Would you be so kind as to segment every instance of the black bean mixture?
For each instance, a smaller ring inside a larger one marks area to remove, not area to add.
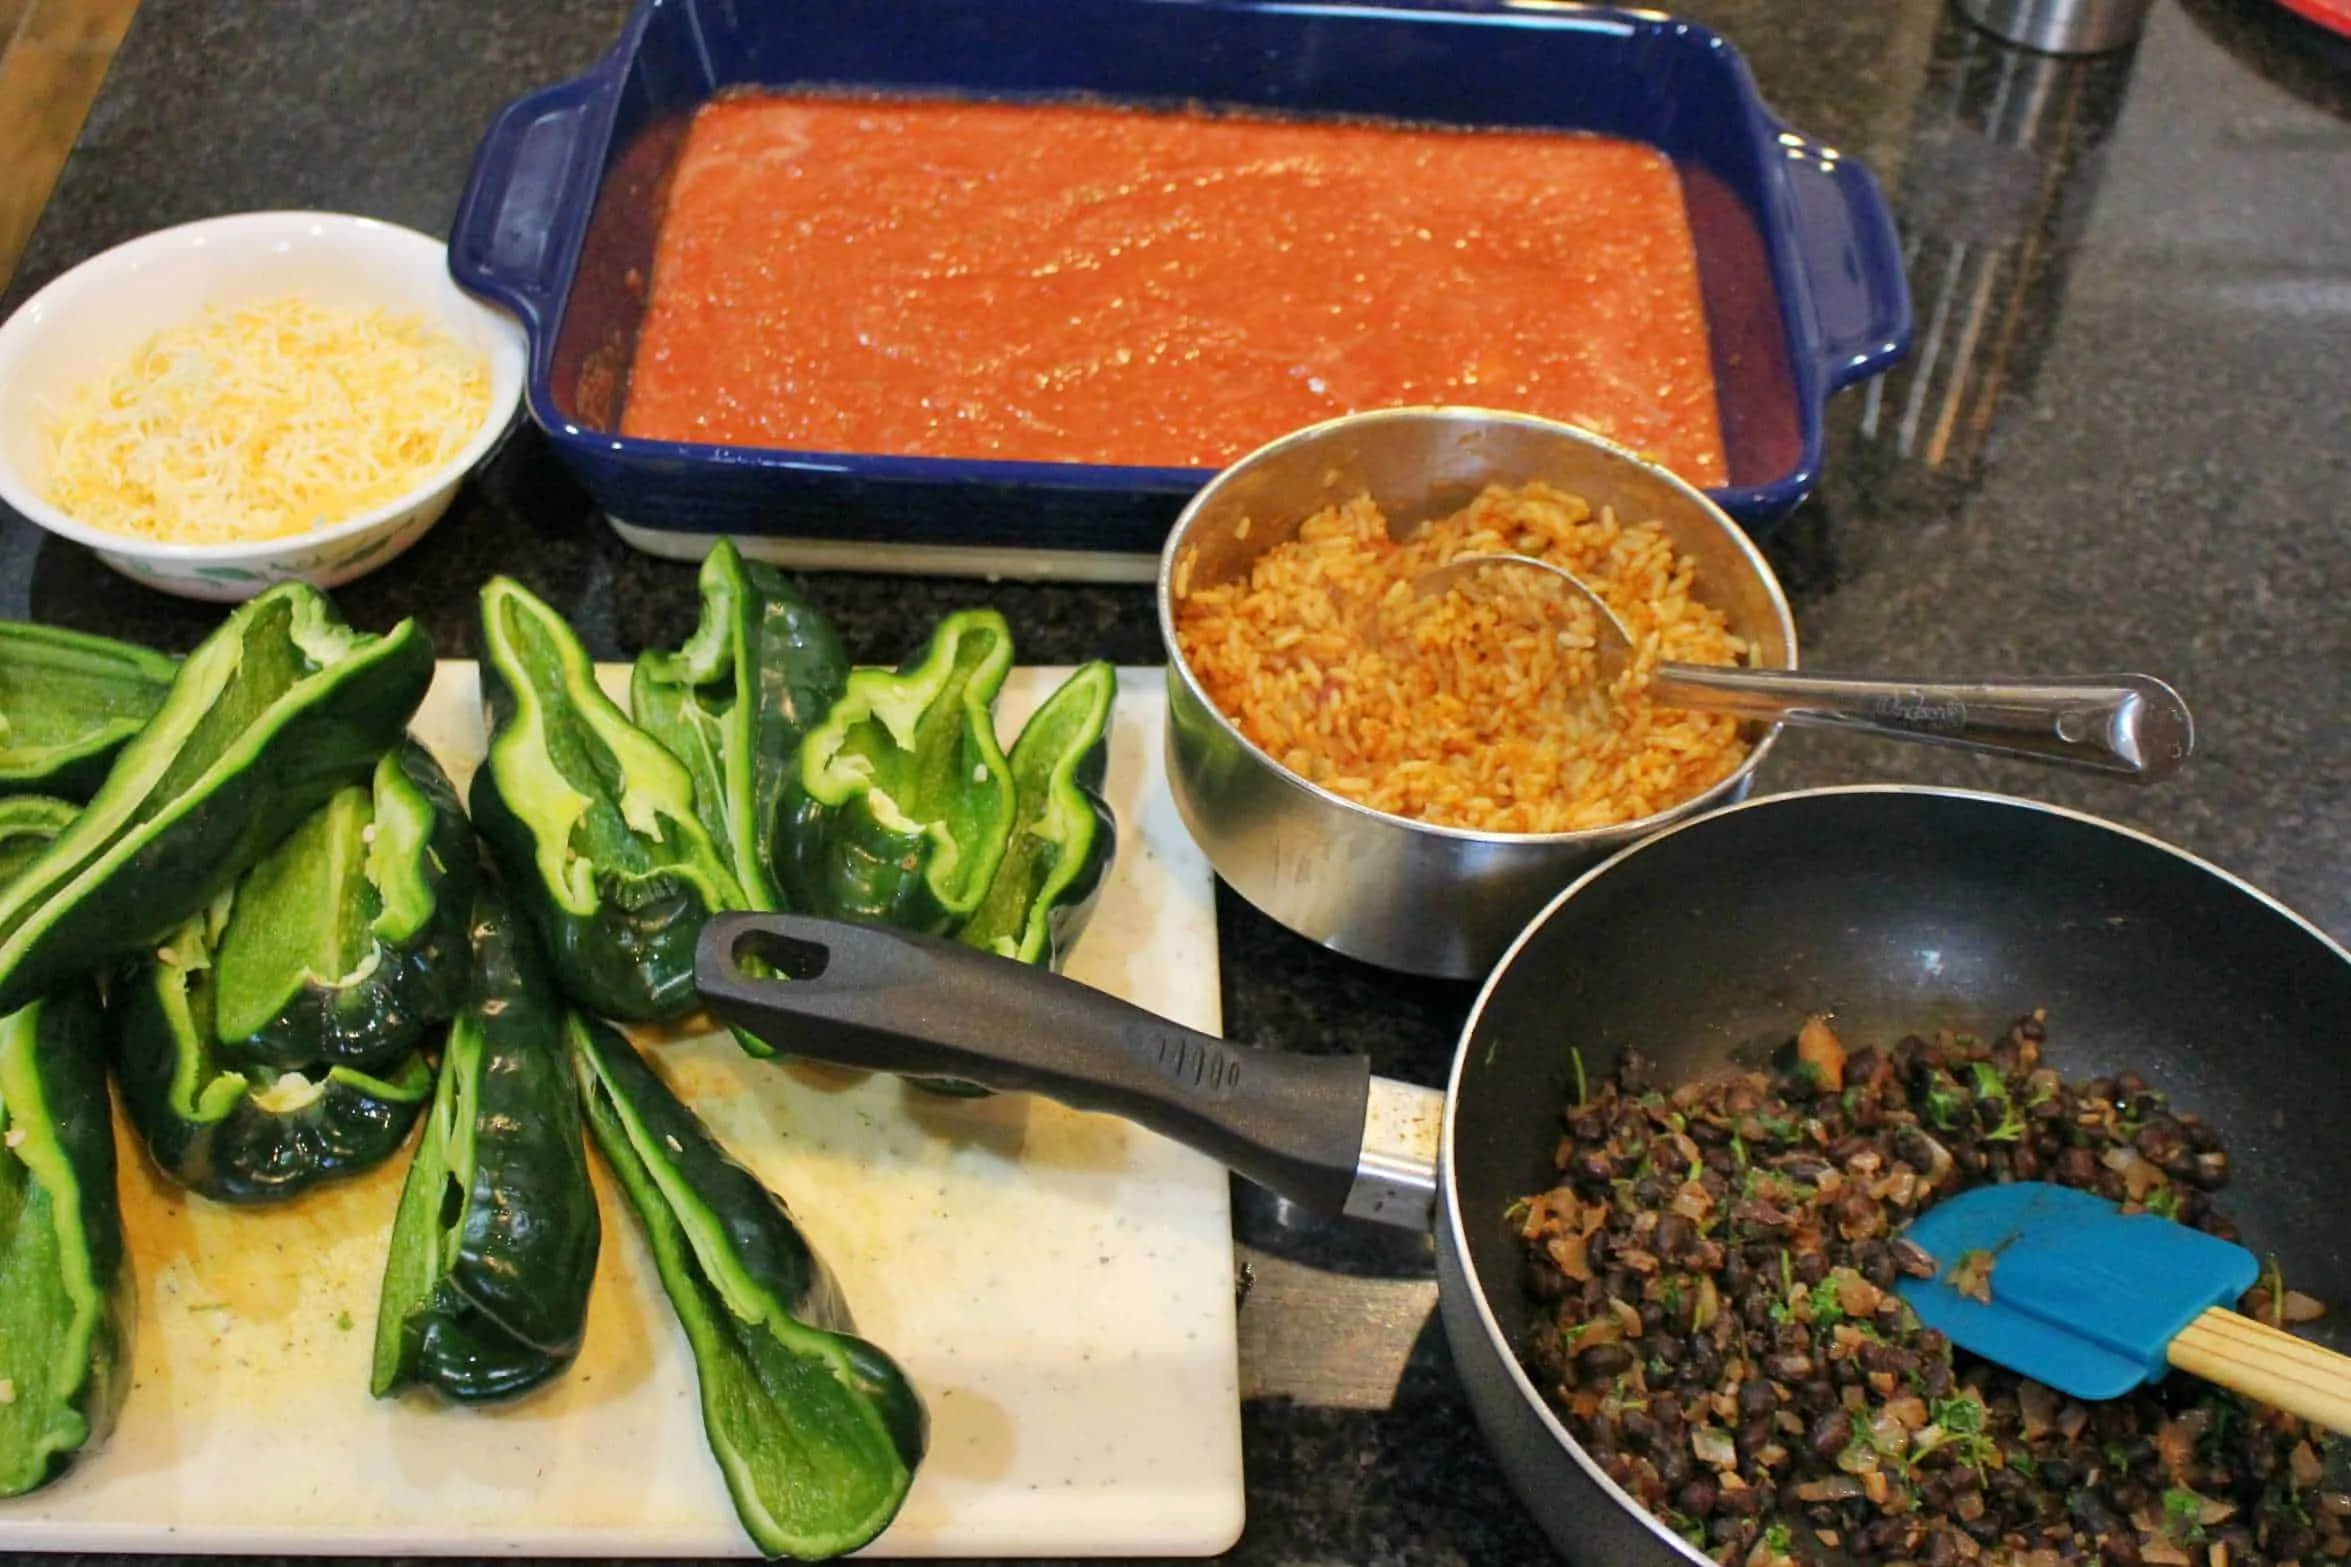
[[[1637,1055],[1577,1098],[1556,1156],[1559,1185],[1512,1208],[1549,1321],[1528,1352],[1579,1439],[1610,1476],[1699,1550],[1732,1567],[1800,1562],[2205,1567],[2337,1561],[2351,1555],[2351,1442],[2183,1376],[2092,1407],[1974,1358],[1920,1323],[1894,1292],[1901,1276],[1931,1277],[1939,1265],[1898,1232],[1932,1201],[1982,1181],[2053,1180],[2234,1239],[2212,1196],[2228,1182],[2229,1157],[2213,1130],[2130,1074],[2069,1085],[2041,1061],[2045,1022],[2037,1013],[1992,1042],[1950,1035],[1847,1050],[1824,1019],[1808,1021],[1775,1070],[1660,1091]],[[2271,1268],[2241,1309],[2289,1327],[2324,1314],[2319,1302],[2286,1288]]]

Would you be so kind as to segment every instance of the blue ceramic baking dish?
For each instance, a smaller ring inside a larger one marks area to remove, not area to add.
[[[743,85],[1212,104],[1267,112],[1588,131],[1654,144],[1677,163],[1691,213],[1731,482],[1713,495],[1751,530],[1764,531],[1808,493],[1821,462],[1823,404],[1834,390],[1887,369],[1907,348],[1911,313],[1895,230],[1867,170],[1776,120],[1734,48],[1709,30],[1652,13],[1536,0],[1465,5],[1273,3],[1268,0],[642,0],[610,53],[589,73],[510,104],[487,133],[453,225],[449,264],[457,282],[515,312],[531,339],[527,407],[598,504],[633,543],[684,556],[723,532],[813,564],[859,561],[871,546],[896,547],[924,567],[1055,574],[1055,554],[1130,560],[1143,575],[1181,505],[1209,476],[1203,470],[1026,463],[733,448],[624,438],[617,433],[627,365],[651,264],[666,170],[693,110],[719,91]]]

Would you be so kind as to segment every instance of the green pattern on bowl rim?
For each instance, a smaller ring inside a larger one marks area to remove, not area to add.
[[[459,481],[452,481],[445,490],[403,513],[384,520],[377,529],[301,550],[298,537],[288,540],[289,554],[259,557],[246,564],[228,564],[98,550],[99,557],[107,566],[141,583],[175,595],[220,602],[248,599],[276,582],[299,578],[322,588],[332,588],[397,557],[426,533],[454,499]]]

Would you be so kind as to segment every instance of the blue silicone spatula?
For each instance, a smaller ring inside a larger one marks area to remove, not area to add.
[[[2260,1264],[2246,1249],[2151,1213],[2126,1214],[2095,1194],[2044,1183],[2021,1182],[1972,1188],[1929,1209],[1905,1235],[1937,1261],[1933,1279],[1904,1279],[1898,1289],[1922,1321],[1968,1350],[2080,1399],[2114,1398],[2175,1368],[2338,1432],[2351,1433],[2351,1359],[2230,1309],[2256,1279]]]

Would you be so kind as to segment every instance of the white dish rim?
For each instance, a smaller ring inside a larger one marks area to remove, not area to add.
[[[490,343],[490,403],[481,425],[463,448],[395,498],[326,527],[235,543],[177,544],[112,532],[76,521],[36,492],[4,454],[0,452],[0,501],[49,532],[106,554],[183,565],[248,565],[366,534],[400,518],[461,481],[505,437],[520,409],[528,346],[518,322],[449,284],[453,295],[478,314]],[[380,253],[409,253],[420,267],[446,277],[446,245],[420,232],[380,219],[328,211],[268,210],[206,218],[147,233],[90,257],[44,285],[0,325],[0,381],[28,357],[43,328],[128,272],[155,263],[158,258],[218,244],[250,249],[298,238],[322,242],[322,248],[349,248],[354,239]]]

